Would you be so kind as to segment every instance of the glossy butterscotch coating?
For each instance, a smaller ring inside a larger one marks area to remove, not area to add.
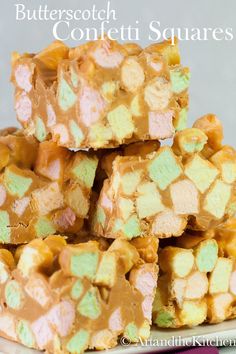
[[[85,152],[71,152],[65,148],[59,147],[53,142],[38,143],[34,137],[24,137],[20,131],[10,135],[4,134],[0,138],[0,242],[15,244],[25,243],[35,238],[43,238],[50,234],[58,232],[68,234],[77,234],[83,225],[83,220],[87,218],[90,205],[90,195],[96,171],[98,160],[96,156]]]
[[[20,55],[14,52],[12,60],[12,81],[15,87],[15,107],[18,119],[27,134],[35,136],[39,141],[50,140],[56,141],[60,145],[69,148],[95,148],[116,147],[122,144],[137,141],[163,139],[170,138],[174,132],[183,129],[186,124],[188,105],[189,70],[181,66],[177,40],[174,45],[167,41],[143,49],[132,43],[122,45],[107,39],[87,43],[78,47],[70,49],[63,43],[56,41],[37,54],[28,54]]]
[[[236,152],[231,146],[222,146],[222,142],[219,138],[217,145],[212,145],[212,133],[207,129],[195,128],[199,125],[208,127],[209,121],[213,119],[213,115],[206,115],[194,124],[193,128],[181,130],[175,134],[172,147],[166,146],[159,147],[159,143],[147,142],[147,149],[145,143],[136,143],[126,148],[122,148],[101,158],[101,168],[107,177],[104,181],[95,210],[92,211],[91,222],[92,231],[98,236],[113,238],[121,238],[132,239],[138,236],[153,235],[159,238],[175,236],[181,236],[187,227],[194,230],[203,231],[216,227],[231,215],[235,207],[236,165]],[[215,116],[215,119],[220,131],[222,127]]]
[[[212,323],[218,323],[228,319],[235,317],[236,283],[236,268],[235,257],[229,257],[221,255],[221,245],[217,242],[215,238],[199,238],[194,247],[190,247],[188,239],[191,235],[181,239],[181,247],[171,246],[166,247],[160,251],[159,256],[160,275],[153,308],[153,321],[157,326],[165,328],[177,328],[185,326],[192,327],[205,322]]]
[[[157,280],[158,268],[155,261],[147,260],[144,254],[140,255],[137,249],[127,241],[116,240],[105,249],[101,249],[99,242],[93,241],[72,245],[66,243],[65,239],[58,235],[52,235],[43,240],[35,239],[16,251],[15,256],[9,251],[4,249],[0,249],[0,302],[2,310],[0,314],[0,336],[20,343],[28,347],[43,350],[53,354],[76,353],[82,353],[87,349],[107,349],[116,346],[120,336],[124,336],[131,343],[147,339],[150,334],[150,330],[152,306]],[[153,247],[153,252],[157,253],[157,243]]]

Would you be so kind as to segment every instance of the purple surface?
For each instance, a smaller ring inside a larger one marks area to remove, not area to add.
[[[215,347],[199,347],[197,348],[189,349],[185,350],[181,350],[174,353],[176,354],[219,354],[219,350]]]

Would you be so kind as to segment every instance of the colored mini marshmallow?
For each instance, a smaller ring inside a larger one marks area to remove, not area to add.
[[[236,246],[235,242],[236,230],[236,218],[232,216],[232,218],[223,223],[213,230],[213,235],[217,241],[220,251],[226,256],[235,258],[236,256]]]
[[[219,225],[223,219],[230,216],[229,211],[235,201],[236,151],[232,148],[226,146],[217,151],[207,145],[209,139],[207,133],[197,128],[190,128],[177,132],[174,138],[173,147],[155,145],[152,141],[135,143],[127,147],[104,155],[101,159],[100,168],[98,172],[98,180],[103,186],[100,192],[95,208],[91,210],[91,229],[96,235],[111,238],[125,238],[130,240],[148,234],[154,235],[160,238],[182,235],[188,223],[192,229],[205,231],[209,227]],[[209,120],[209,115],[200,119],[202,123]]]
[[[148,339],[150,332],[152,306],[157,282],[158,268],[156,264],[158,243],[151,238],[141,239],[136,239],[137,248],[126,240],[116,240],[110,245],[105,245],[93,240],[79,244],[67,245],[65,239],[61,236],[48,236],[45,240],[34,240],[25,245],[18,248],[15,253],[15,262],[12,253],[4,249],[0,250],[1,279],[0,286],[1,293],[0,298],[2,309],[0,316],[0,335],[20,343],[27,347],[46,351],[50,353],[64,352],[69,354],[82,353],[88,349],[102,350],[116,346],[121,335],[131,342]],[[3,277],[3,269],[8,276]],[[132,298],[132,302],[126,300]]]
[[[207,139],[206,154],[209,150],[209,148],[212,152],[217,151],[221,148],[222,148],[223,135],[223,129],[222,125],[220,121],[216,116],[212,114],[208,114],[200,118],[194,123],[193,127],[201,130],[207,136],[208,140]]]
[[[193,327],[205,322],[216,323],[235,317],[235,304],[236,284],[235,257],[219,256],[222,251],[217,241],[217,237],[212,239],[207,233],[199,233],[195,232],[194,236],[190,233],[179,238],[177,243],[182,247],[170,246],[165,247],[159,251],[159,256],[160,276],[158,280],[157,289],[153,307],[153,321],[158,327],[169,328],[178,328],[184,326]],[[192,258],[190,263],[190,254]],[[210,235],[214,236],[214,232]]]
[[[201,152],[208,139],[204,132],[199,129],[193,128],[189,128],[191,129],[185,129],[181,131],[176,133],[174,138],[173,149],[174,150],[176,154],[183,155],[191,154],[199,152]]]
[[[185,250],[175,247],[168,246],[160,253],[159,261],[160,267],[166,272],[170,272],[174,274],[175,276],[180,277],[184,277],[188,275],[191,271],[193,269],[194,261],[194,257],[191,251],[192,250]]]
[[[200,272],[206,272],[204,273],[212,272],[216,264],[218,252],[218,245],[216,241],[212,239],[208,239],[199,243],[199,245],[194,249],[196,265]]]
[[[84,218],[88,217],[91,191],[95,177],[98,161],[97,156],[84,152],[72,152],[58,146],[52,142],[39,143],[33,138],[23,136],[21,132],[16,131],[15,134],[0,136],[0,153],[3,157],[0,181],[0,242],[16,244],[25,243],[35,238],[43,238],[57,232],[76,234],[82,227]]]
[[[116,147],[121,144],[151,139],[155,140],[170,138],[175,130],[174,126],[183,126],[188,109],[188,103],[189,69],[181,67],[177,40],[173,46],[169,40],[143,49],[130,49],[137,46],[131,43],[123,45],[105,38],[70,49],[61,42],[56,41],[37,54],[25,55],[14,54],[12,62],[12,81],[15,87],[15,107],[18,119],[28,134],[33,134],[40,142],[50,139],[62,146],[69,148],[96,148]]]

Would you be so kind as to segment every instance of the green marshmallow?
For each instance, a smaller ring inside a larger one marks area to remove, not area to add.
[[[181,131],[187,128],[187,116],[188,110],[185,108],[183,108],[179,113],[178,121],[176,122],[175,127],[176,131]]]
[[[132,195],[135,191],[137,187],[140,182],[141,178],[141,171],[135,171],[133,172],[129,172],[123,175],[121,180],[121,184],[123,191],[126,195]]]
[[[200,191],[200,192],[204,193],[210,186],[215,179],[219,172],[213,165],[199,156],[200,155],[195,155],[191,162],[186,165],[185,170],[185,175],[191,179],[192,181]]]
[[[139,340],[138,333],[138,329],[134,322],[130,323],[125,327],[124,334],[124,336],[132,342],[138,342]]]
[[[73,67],[70,67],[71,81],[74,87],[77,88],[78,86],[79,80],[78,76]]]
[[[61,78],[59,86],[59,92],[58,97],[59,105],[62,110],[66,111],[72,107],[76,102],[77,98],[76,94],[75,94],[65,79]]]
[[[89,332],[83,329],[80,329],[67,343],[66,348],[70,354],[82,354],[87,349],[89,342]]]
[[[20,320],[17,325],[16,331],[18,336],[21,343],[26,346],[32,348],[36,345],[35,344],[34,336],[30,327],[30,326],[29,322],[24,320]]]
[[[71,291],[71,295],[72,299],[77,300],[80,298],[84,290],[83,284],[81,280],[79,279],[77,279],[73,285]]]
[[[41,142],[43,142],[46,138],[47,135],[45,125],[42,119],[38,117],[36,118],[35,127],[35,135],[37,139]]]
[[[132,239],[133,238],[141,235],[141,231],[139,219],[138,219],[137,215],[132,215],[123,226],[123,231],[124,233],[128,239]]]
[[[140,104],[140,100],[139,95],[137,95],[132,99],[130,107],[132,115],[137,117],[142,115]]]
[[[214,269],[210,275],[209,282],[209,290],[210,294],[226,293],[229,289],[230,278],[232,270],[233,264],[233,263],[232,259],[224,258],[219,257],[217,261],[216,265]]]
[[[174,323],[174,319],[170,312],[164,310],[160,310],[162,311],[159,311],[154,320],[154,323],[158,326],[162,328],[167,328],[172,327],[172,326]]]
[[[214,186],[210,192],[207,195],[204,202],[204,210],[215,216],[215,217],[219,219],[223,217],[225,212],[225,209],[230,199],[232,186],[226,184],[220,180],[217,180]]]
[[[80,181],[85,186],[90,189],[93,185],[94,180],[97,166],[98,162],[97,159],[93,159],[85,157],[82,161],[80,161],[78,165],[73,168],[73,170],[72,170],[75,175]]]
[[[202,151],[203,147],[204,149],[205,142],[193,143],[189,143],[185,142],[184,145],[184,150],[189,153],[193,153]]]
[[[232,162],[226,162],[222,164],[222,174],[223,178],[226,183],[231,183],[235,182],[236,178],[236,164]]]
[[[119,209],[121,213],[123,219],[126,220],[128,219],[134,210],[134,205],[132,201],[132,200],[125,198],[119,198],[118,203]]]
[[[4,178],[4,184],[10,194],[18,197],[21,198],[23,197],[30,187],[32,183],[32,179],[28,177],[24,177],[17,173],[13,172],[13,168],[10,167],[5,169]],[[16,172],[19,170],[15,167]],[[20,168],[19,171],[20,173]]]
[[[0,211],[0,242],[3,243],[9,243],[11,239],[11,234],[10,223],[9,214],[5,211]]]
[[[75,147],[80,147],[82,140],[83,142],[84,136],[84,135],[82,131],[78,125],[75,121],[71,120],[69,124],[70,129],[71,133],[73,136],[75,143]]]
[[[119,173],[117,173],[119,172],[115,173],[111,181],[112,183],[111,185],[113,190],[116,195],[117,193],[120,185],[120,181],[122,183],[121,177]]]
[[[96,222],[97,222],[103,226],[103,227],[105,226],[106,216],[105,212],[104,212],[103,208],[102,208],[99,206],[98,205],[95,216],[96,220]]]
[[[235,216],[236,212],[236,202],[232,202],[232,204],[231,202],[227,208],[227,214],[231,217]]]
[[[175,69],[170,71],[170,76],[172,88],[172,91],[177,94],[181,93],[189,87],[190,75],[190,73],[184,73],[179,69]]]
[[[99,294],[98,289],[93,287],[89,290],[88,290],[80,302],[77,307],[77,310],[82,316],[87,317],[94,320],[98,318],[101,314],[101,308],[99,300]]]
[[[6,285],[5,290],[5,297],[7,305],[8,306],[13,309],[15,310],[19,310],[23,305],[24,296],[20,286],[18,282],[14,280],[10,280]]]
[[[85,252],[71,256],[71,271],[72,275],[79,277],[86,277],[91,280],[93,280],[95,276],[98,264],[98,261],[99,257],[98,253],[90,252]]]
[[[184,301],[183,305],[178,314],[179,315],[180,321],[183,325],[192,326],[192,327],[200,324],[204,322],[207,316],[207,305],[205,301],[198,302],[192,301]]]
[[[118,82],[112,81],[107,81],[109,82],[105,82],[101,87],[101,91],[102,95],[108,102],[113,100],[117,91],[119,88]]]
[[[112,231],[115,233],[122,229],[123,223],[124,222],[120,219],[116,219],[114,223],[114,225]]]
[[[148,339],[150,336],[150,325],[148,321],[146,319],[139,329],[138,332],[138,336],[143,339]]]
[[[158,312],[162,309],[164,305],[163,300],[163,294],[165,295],[164,291],[162,291],[164,287],[163,286],[163,278],[160,277],[158,281],[158,286],[156,290],[156,291],[152,308],[153,313],[157,313]],[[165,288],[164,290],[166,290]],[[166,282],[165,283],[166,285]]]
[[[52,222],[45,217],[40,217],[35,224],[35,229],[37,237],[43,238],[49,235],[51,235],[55,234],[56,230]]]
[[[110,252],[106,252],[105,254],[104,252],[98,268],[95,279],[96,284],[106,286],[111,288],[115,284],[115,280],[117,264],[117,260],[115,254]]]
[[[207,142],[208,139],[204,132],[196,128],[190,128],[192,129],[187,129],[181,132],[179,132],[178,137],[179,141],[179,145],[181,149],[185,153],[191,154],[199,152],[203,150],[204,146]]]
[[[164,207],[161,200],[161,196],[156,187],[154,183],[146,183],[138,187],[138,192],[142,195],[138,196],[136,201],[139,218],[144,218],[152,216],[165,209],[164,208]]]
[[[96,148],[102,148],[104,144],[108,143],[112,138],[113,136],[112,131],[110,127],[103,126],[102,124],[98,123],[99,124],[95,124],[90,127],[89,137],[92,142],[93,140],[94,145],[96,145]]]
[[[124,138],[126,138],[131,137],[134,132],[135,129],[131,114],[130,112],[125,105],[122,104],[117,107],[113,110],[108,113],[107,118],[108,121],[111,127],[114,134],[121,143]]]
[[[150,177],[153,181],[157,183],[158,187],[162,190],[165,190],[168,186],[170,184],[177,178],[179,177],[182,172],[181,168],[178,164],[173,153],[172,152],[170,148],[166,147],[161,150],[151,162],[148,168]]]
[[[6,266],[5,263],[0,261],[0,283],[1,285],[5,283],[6,283],[6,282],[9,278],[9,274]]]
[[[201,243],[197,249],[195,258],[196,262],[196,264],[200,272],[205,272],[203,273],[212,272],[212,270],[213,270],[217,260],[218,256],[218,246],[216,241],[214,240],[206,240],[202,242]]]

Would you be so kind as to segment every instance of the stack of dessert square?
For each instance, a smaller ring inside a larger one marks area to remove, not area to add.
[[[234,240],[236,223],[234,216],[236,209],[236,151],[231,147],[222,145],[223,135],[221,123],[214,115],[210,114],[198,119],[192,128],[187,129],[189,69],[181,66],[177,41],[173,46],[168,40],[142,49],[135,43],[121,45],[106,38],[71,49],[60,42],[55,42],[38,54],[12,54],[12,81],[15,87],[15,107],[18,121],[23,125],[21,130],[7,128],[0,133],[0,166],[1,170],[0,195],[0,335],[29,347],[57,354],[66,353],[79,354],[88,349],[107,349],[116,346],[121,336],[130,343],[149,338],[151,323],[161,327],[194,326],[205,322],[214,323],[236,316],[236,245]],[[172,146],[159,142],[172,137]]]

